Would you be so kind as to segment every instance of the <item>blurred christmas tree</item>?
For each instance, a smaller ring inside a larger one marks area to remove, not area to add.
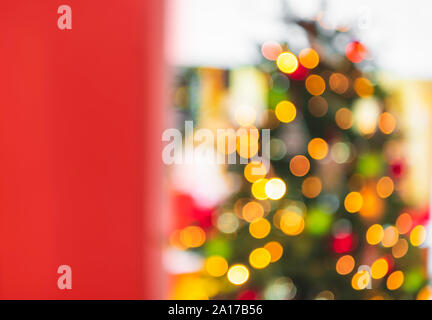
[[[237,136],[237,144],[218,151],[228,154],[236,153],[237,161],[227,169],[241,178],[235,193],[210,210],[191,209],[194,213],[189,226],[173,232],[170,244],[199,254],[205,259],[202,271],[183,281],[183,292],[191,292],[200,286],[209,289],[202,297],[236,299],[369,299],[373,298],[400,299],[424,298],[429,296],[421,246],[425,238],[425,223],[429,213],[410,210],[399,195],[399,184],[405,172],[404,160],[396,150],[400,146],[396,118],[388,109],[388,101],[376,78],[369,50],[351,35],[348,28],[338,28],[330,32],[317,21],[297,21],[295,25],[306,33],[309,44],[307,48],[297,48],[288,43],[265,42],[261,47],[263,61],[253,71],[261,74],[266,86],[266,109],[262,112],[242,107],[235,110],[231,127],[248,129],[247,139]],[[215,127],[222,122],[211,117],[211,102],[197,102],[196,92],[204,80],[211,90],[219,90],[216,84],[209,85],[203,70],[190,69],[182,72],[176,94],[177,106],[181,106],[183,119],[205,119]],[[251,129],[271,128],[270,161],[255,161],[254,156],[260,152],[262,137]],[[213,77],[228,87],[232,86],[239,71],[213,71]],[[206,104],[206,112],[199,114],[198,105]],[[250,160],[247,165],[239,164],[240,156]],[[248,87],[245,91],[256,96],[256,88]],[[177,298],[188,298],[178,293]]]

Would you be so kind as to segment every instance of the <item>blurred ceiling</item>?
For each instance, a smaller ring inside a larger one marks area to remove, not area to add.
[[[288,32],[281,20],[283,4],[287,4],[290,12],[298,16],[313,17],[324,8],[326,24],[348,24],[354,29],[360,40],[372,49],[376,61],[380,68],[403,78],[432,78],[432,59],[428,56],[432,49],[432,40],[429,36],[432,25],[429,12],[432,7],[432,2],[417,0],[408,1],[398,0],[371,0],[353,1],[331,0],[325,1],[317,0],[167,0],[167,35],[166,54],[169,61],[175,65],[190,66],[202,65],[224,67],[252,64],[258,60],[256,45],[266,40],[276,40],[283,41],[290,37],[298,36],[295,29]]]

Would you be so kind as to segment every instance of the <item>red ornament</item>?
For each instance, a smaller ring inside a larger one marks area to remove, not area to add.
[[[359,42],[357,41],[353,41],[347,45],[345,50],[346,56],[348,59],[354,63],[358,63],[364,60],[367,54],[367,50],[365,46]]]
[[[355,237],[351,234],[345,233],[338,235],[334,237],[332,244],[332,247],[335,253],[344,253],[352,251],[355,247],[356,241]]]

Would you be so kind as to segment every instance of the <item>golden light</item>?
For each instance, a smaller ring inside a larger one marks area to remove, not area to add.
[[[354,88],[356,92],[360,97],[364,98],[372,96],[374,93],[374,87],[370,80],[367,79],[362,77],[360,77],[355,80],[354,84]]]
[[[432,286],[428,285],[424,287],[423,287],[419,292],[416,298],[418,300],[432,300]]]
[[[349,109],[345,108],[341,108],[336,112],[335,117],[335,119],[336,123],[341,129],[346,130],[352,127],[354,121],[352,112]]]
[[[337,262],[336,265],[336,270],[338,274],[345,275],[351,273],[351,272],[354,268],[355,264],[355,262],[354,258],[350,255],[345,255],[341,257],[340,257]]]
[[[317,197],[320,193],[322,189],[322,183],[320,179],[320,178],[313,176],[309,177],[308,177],[303,181],[302,186],[302,192],[305,197],[309,198],[313,198]]]
[[[252,183],[260,179],[265,177],[267,173],[267,169],[265,165],[261,162],[255,161],[250,161],[245,167],[244,171],[244,175],[247,180],[248,181]]]
[[[270,254],[271,255],[271,259],[270,262],[272,262],[272,263],[277,261],[281,258],[283,253],[283,249],[282,245],[279,242],[275,241],[270,241],[272,242],[268,242],[264,247]]]
[[[384,236],[382,240],[382,245],[387,248],[390,247],[394,246],[397,242],[399,238],[399,234],[397,228],[393,226],[389,226],[384,229]]]
[[[390,290],[396,290],[401,287],[404,281],[404,275],[402,271],[394,271],[394,272],[390,274],[387,280],[387,288]]]
[[[313,159],[319,160],[324,158],[327,156],[328,152],[328,145],[326,141],[320,138],[314,138],[309,142],[308,147],[308,151],[310,155]]]
[[[401,238],[400,238],[396,244],[392,247],[392,255],[396,258],[400,258],[404,256],[407,253],[408,249],[408,243],[405,239]]]
[[[380,178],[378,182],[376,187],[378,196],[382,198],[386,198],[390,196],[393,193],[394,189],[394,185],[393,180],[389,177],[385,176],[381,178]]]
[[[242,209],[242,218],[248,222],[252,222],[257,220],[263,217],[264,215],[264,209],[261,204],[255,201],[251,201],[244,205]]]
[[[205,242],[206,237],[205,233],[202,228],[201,228],[197,226],[189,226],[180,231],[180,240],[183,245],[188,248],[192,248],[199,247]]]
[[[277,58],[276,63],[280,71],[289,74],[293,73],[298,67],[298,62],[297,58],[293,53],[289,52],[282,52]]]
[[[425,241],[426,237],[426,229],[421,225],[417,225],[417,226],[413,228],[410,234],[410,241],[413,246],[419,246]]]
[[[327,113],[328,109],[328,104],[326,100],[326,99],[321,96],[314,96],[309,99],[308,104],[308,108],[311,114],[316,117],[321,117],[325,115]]]
[[[387,274],[388,270],[389,269],[387,260],[383,258],[380,258],[373,263],[371,267],[371,275],[373,279],[380,279],[384,277]]]
[[[298,177],[301,177],[305,175],[309,172],[310,167],[310,163],[308,159],[305,156],[301,155],[297,155],[292,158],[290,162],[290,170],[292,174]]]
[[[381,132],[385,134],[390,134],[395,130],[396,126],[396,121],[395,117],[391,114],[387,112],[383,112],[379,117],[378,122],[378,126]]]
[[[353,213],[358,212],[362,207],[363,203],[363,199],[362,195],[358,192],[351,192],[345,197],[344,204],[345,208],[348,212]]]
[[[207,257],[205,264],[205,269],[207,273],[214,277],[218,277],[222,276],[226,273],[228,269],[228,264],[224,257],[218,256],[212,256],[208,258]]]
[[[366,235],[366,239],[369,244],[372,245],[376,245],[381,242],[384,236],[384,231],[382,226],[378,224],[374,224],[368,228]]]
[[[259,137],[253,132],[258,132],[255,127],[255,130],[248,128],[241,128],[246,130],[240,130],[236,131],[241,134],[237,136],[237,143],[236,147],[237,149],[237,153],[242,157],[248,159],[253,157],[257,154],[259,146],[258,139]]]
[[[266,41],[261,47],[261,51],[264,57],[269,60],[274,61],[276,60],[279,54],[281,54],[283,50],[280,44],[274,41]]]
[[[234,265],[228,270],[227,277],[229,281],[230,282],[235,285],[239,285],[243,284],[248,280],[249,276],[249,271],[246,266],[245,266],[241,264],[237,264],[235,265]]]
[[[369,185],[361,190],[361,194],[363,198],[363,204],[359,212],[359,213],[364,219],[371,220],[377,220],[383,215],[386,203],[382,199],[377,196],[376,192],[377,191],[373,189],[373,185]]]
[[[400,234],[404,234],[408,233],[411,229],[413,222],[412,224],[412,219],[410,215],[407,213],[403,213],[397,218],[396,222],[396,226]]]
[[[319,63],[319,56],[317,52],[313,49],[311,48],[307,48],[300,51],[299,56],[300,63],[306,68],[308,69],[312,69],[316,67]]]
[[[271,225],[270,224],[266,219],[262,218],[260,219],[255,221],[249,224],[249,231],[251,235],[255,238],[260,239],[265,238],[269,233],[271,229]]]
[[[325,82],[323,78],[318,75],[311,75],[306,79],[305,84],[307,90],[311,95],[318,96],[324,93],[325,89]]]
[[[258,248],[254,250],[253,250],[249,256],[249,261],[250,265],[256,269],[262,269],[268,266],[271,261],[271,255],[267,249],[263,248]]]
[[[284,101],[279,102],[276,106],[275,110],[275,114],[278,120],[285,123],[288,123],[294,120],[296,116],[296,108],[292,102],[284,100]]]
[[[362,290],[366,288],[367,287],[371,280],[370,276],[368,271],[364,270],[361,270],[354,274],[354,275],[351,282],[352,287],[356,290]]]
[[[254,197],[259,200],[264,200],[268,198],[266,193],[265,191],[265,187],[268,180],[264,178],[260,179],[259,179],[254,182],[251,187],[251,192]]]
[[[345,93],[348,89],[349,85],[349,81],[347,77],[344,75],[340,73],[334,73],[330,76],[329,81],[329,85],[332,91],[337,92],[335,93],[341,94]]]
[[[280,227],[283,232],[288,235],[293,236],[300,234],[303,231],[305,223],[304,222],[304,218],[299,214],[295,212],[291,211],[287,211],[282,214],[280,222]]]
[[[265,192],[268,198],[272,199],[273,200],[277,200],[281,198],[285,195],[286,190],[286,186],[284,181],[278,178],[273,178],[269,180],[268,180],[265,186]]]

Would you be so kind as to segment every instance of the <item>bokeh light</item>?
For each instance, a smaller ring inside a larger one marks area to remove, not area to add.
[[[308,103],[308,107],[309,111],[313,116],[318,117],[322,117],[327,113],[328,109],[328,104],[326,99],[321,96],[314,96],[309,99]]]
[[[396,244],[392,247],[392,254],[394,258],[402,258],[407,253],[408,249],[408,243],[406,239],[402,238],[400,238]]]
[[[396,126],[396,120],[394,116],[391,113],[387,112],[383,112],[379,117],[378,122],[378,126],[381,132],[388,135],[392,133],[395,130]]]
[[[363,204],[363,199],[362,195],[358,192],[351,192],[345,197],[344,204],[345,208],[348,212],[353,213],[357,212],[362,208]]]
[[[339,94],[343,94],[344,93],[348,90],[349,86],[349,82],[348,78],[344,75],[340,73],[334,73],[330,76],[329,81],[329,85],[331,90]]]
[[[367,242],[371,245],[375,245],[379,244],[382,240],[384,236],[384,230],[382,226],[378,224],[373,224],[375,225],[370,226],[367,231],[366,234],[366,238]]]
[[[313,159],[319,160],[325,158],[328,152],[328,145],[326,141],[320,138],[314,138],[309,142],[308,147],[308,151],[310,155]]]
[[[352,127],[354,120],[352,112],[349,109],[345,108],[341,108],[336,112],[335,117],[336,124],[341,128],[341,129],[346,130]]]
[[[206,236],[206,235],[203,229],[197,226],[189,226],[185,228],[180,232],[180,240],[183,245],[188,248],[194,248],[199,247],[205,242]]]
[[[402,271],[394,271],[394,272],[390,274],[388,278],[386,283],[389,290],[396,290],[401,287],[404,281],[404,275]]]
[[[296,56],[293,53],[289,52],[282,52],[277,58],[276,63],[280,71],[284,73],[290,74],[294,72],[298,67],[298,60]]]
[[[387,260],[383,258],[379,258],[381,259],[378,259],[372,264],[370,269],[371,271],[371,275],[373,279],[380,279],[384,277],[387,273],[389,269],[389,266]]]
[[[299,56],[300,63],[305,67],[309,69],[312,69],[316,67],[319,63],[319,56],[317,52],[313,49],[311,48],[307,48],[300,51]]]
[[[318,196],[321,192],[322,188],[322,183],[319,177],[311,176],[305,179],[302,184],[302,192],[305,197],[310,198],[314,198]]]
[[[380,178],[378,182],[376,187],[378,196],[382,198],[386,198],[390,196],[393,192],[394,188],[394,184],[392,179],[389,177],[385,176],[385,177]]]
[[[259,179],[254,182],[251,187],[251,192],[254,197],[259,200],[263,200],[267,199],[267,195],[265,191],[265,187],[268,180],[269,179],[261,178],[263,179]]]
[[[370,283],[371,279],[369,272],[366,270],[362,270],[357,272],[356,272],[353,277],[351,283],[352,287],[356,290],[361,290],[365,289],[368,285]]]
[[[276,61],[278,56],[281,54],[283,49],[279,43],[274,41],[266,41],[261,47],[261,51],[264,57],[269,60],[272,61]]]
[[[265,186],[265,192],[268,198],[272,199],[273,200],[277,200],[281,198],[285,195],[286,190],[286,186],[284,181],[278,178],[273,178],[269,180],[268,180]]]
[[[304,219],[301,215],[296,212],[291,211],[287,211],[282,214],[280,222],[280,227],[283,232],[288,235],[293,236],[300,234],[303,230],[305,224]]]
[[[208,273],[209,274],[214,277],[218,277],[222,276],[227,272],[228,268],[228,264],[225,258],[224,258],[220,256],[212,256],[208,258],[207,257],[205,264],[205,268]]]
[[[236,147],[237,149],[237,153],[242,157],[248,159],[253,157],[257,154],[259,146],[258,139],[258,130],[255,128],[242,128],[237,131],[237,143]]]
[[[288,101],[280,101],[276,106],[275,113],[278,120],[285,123],[288,123],[294,120],[296,116],[296,108],[292,102]]]
[[[248,181],[252,183],[260,179],[265,177],[268,171],[264,163],[256,161],[250,161],[245,167],[244,171],[244,175],[247,180]]]
[[[411,230],[413,222],[412,221],[411,215],[407,213],[403,213],[397,218],[396,222],[396,226],[400,234],[405,234],[409,232]]]
[[[397,228],[393,226],[389,226],[384,229],[384,235],[382,241],[382,245],[387,248],[390,247],[394,246],[397,242],[399,238],[399,234]]]
[[[314,74],[315,75],[311,75],[306,79],[305,84],[307,90],[311,95],[318,96],[324,93],[325,89],[325,82],[323,78],[321,76]]]
[[[257,220],[263,217],[264,215],[264,210],[263,206],[259,203],[255,201],[251,201],[244,205],[242,209],[242,215],[243,219],[249,222],[252,222]]]
[[[217,219],[217,228],[222,232],[228,234],[234,233],[238,229],[239,225],[239,220],[235,214],[228,212],[221,214]]]
[[[414,246],[419,246],[425,241],[426,237],[426,230],[423,225],[418,225],[412,229],[410,235],[410,243]]]
[[[364,60],[367,54],[367,50],[364,45],[357,41],[354,41],[349,43],[346,47],[345,52],[346,56],[350,61],[354,63],[358,63]]]
[[[338,274],[345,275],[351,273],[351,272],[354,268],[355,264],[355,262],[354,258],[350,255],[344,255],[337,260],[336,266],[336,270]]]
[[[251,235],[255,238],[260,239],[264,238],[270,233],[271,227],[270,223],[264,218],[262,218],[250,223],[249,227],[249,231]]]
[[[290,170],[292,174],[296,176],[301,177],[305,175],[309,172],[310,167],[310,163],[308,159],[305,156],[301,155],[297,155],[292,158],[290,162]]]
[[[228,270],[227,277],[229,281],[230,282],[235,285],[239,285],[243,284],[248,280],[249,276],[249,271],[246,266],[245,266],[241,264],[237,264],[235,265],[234,265]]]
[[[256,269],[262,269],[268,266],[271,261],[271,255],[267,249],[263,248],[257,248],[250,253],[249,258],[249,262],[252,267]]]
[[[351,149],[349,144],[344,142],[336,142],[331,148],[331,156],[334,161],[339,164],[347,163],[350,159],[351,153]]]
[[[270,254],[271,255],[271,259],[270,262],[272,262],[272,263],[277,261],[281,258],[283,253],[283,249],[282,245],[279,242],[275,241],[270,241],[272,242],[268,242],[264,247]]]
[[[368,78],[358,77],[354,82],[354,88],[356,92],[360,97],[365,98],[372,96],[374,93],[374,89],[373,85],[370,80],[366,79]]]

